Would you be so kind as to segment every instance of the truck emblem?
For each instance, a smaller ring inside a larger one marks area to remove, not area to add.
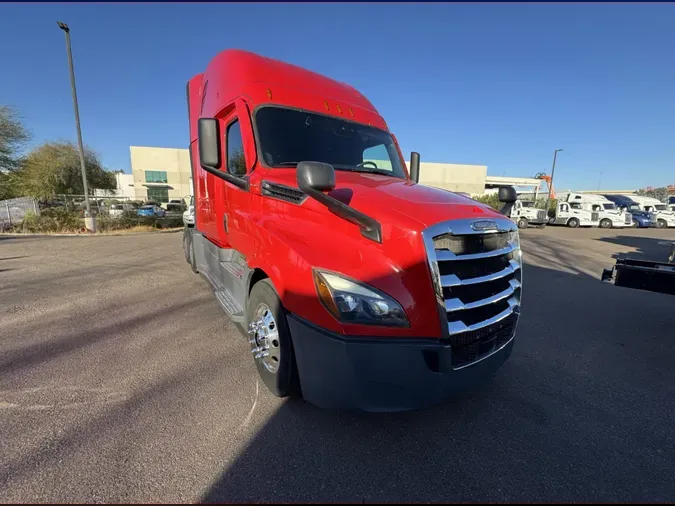
[[[489,220],[482,220],[478,221],[474,221],[470,226],[476,231],[497,230],[498,226],[496,222]]]

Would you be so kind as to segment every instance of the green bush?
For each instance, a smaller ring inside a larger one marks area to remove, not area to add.
[[[491,207],[496,210],[500,209],[502,205],[499,201],[497,193],[492,195],[485,195],[474,197],[474,200],[487,205]]]
[[[43,210],[39,216],[31,212],[27,213],[22,223],[16,226],[14,230],[26,233],[72,233],[84,230],[84,221],[79,211],[70,211],[65,208],[49,208]],[[111,232],[117,230],[131,229],[137,226],[147,226],[155,229],[178,228],[183,226],[182,216],[168,216],[163,218],[151,217],[140,217],[132,213],[127,213],[116,218],[103,214],[96,216],[96,227],[98,232]]]
[[[21,224],[21,228],[24,232],[35,233],[76,232],[81,230],[84,226],[83,220],[79,217],[78,213],[70,211],[65,208],[58,207],[44,209],[39,216],[31,212],[27,213]]]
[[[163,221],[163,227],[161,228],[174,228],[183,227],[184,223],[183,224],[182,214],[179,216],[175,216],[167,217],[160,221]]]
[[[499,201],[498,194],[491,195],[483,195],[478,197],[474,197],[474,200],[484,204],[488,205],[496,210],[499,210],[503,204]],[[535,207],[539,209],[546,209],[546,202],[547,198],[543,197],[536,200]],[[557,199],[550,199],[548,210],[555,210],[557,203]]]

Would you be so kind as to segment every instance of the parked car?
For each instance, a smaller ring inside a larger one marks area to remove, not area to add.
[[[194,197],[191,197],[189,206],[187,210],[183,214],[183,221],[184,225],[189,227],[193,227],[195,222],[194,201]]]
[[[177,199],[175,200],[170,200],[168,204],[167,202],[166,208],[168,212],[172,212],[181,213],[185,211],[186,207],[184,201],[181,199]]]
[[[123,204],[113,204],[110,206],[109,215],[112,217],[120,217],[125,214],[129,214],[128,215],[132,214],[136,211],[135,207],[130,204],[125,203]]]
[[[137,210],[137,216],[142,217],[163,217],[166,215],[166,211],[162,208],[157,205],[144,205]]]

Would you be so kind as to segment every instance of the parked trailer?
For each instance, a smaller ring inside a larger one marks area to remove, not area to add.
[[[195,204],[195,225],[184,229],[186,253],[192,268],[211,283],[220,306],[248,337],[251,353],[263,383],[275,396],[301,395],[319,407],[385,411],[410,409],[438,403],[449,395],[491,377],[510,356],[520,312],[522,261],[516,224],[488,207],[452,193],[418,184],[420,155],[412,153],[409,171],[394,136],[375,107],[354,88],[295,66],[235,49],[219,53],[202,72],[188,82],[188,111]],[[515,189],[501,191],[504,200],[515,201]]]

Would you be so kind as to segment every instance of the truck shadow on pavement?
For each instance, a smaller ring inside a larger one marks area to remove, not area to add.
[[[202,502],[418,501],[568,501],[591,500],[616,501],[668,501],[675,493],[675,451],[672,438],[672,405],[662,401],[673,397],[672,366],[675,362],[675,348],[668,334],[675,321],[671,300],[655,294],[616,288],[579,271],[572,273],[526,264],[523,275],[525,285],[522,312],[513,355],[493,379],[453,401],[428,410],[394,414],[359,414],[319,410],[301,400],[287,400],[265,421],[240,454],[201,497]],[[562,252],[553,263],[574,264],[574,257]]]
[[[620,259],[631,258],[643,260],[650,260],[663,262],[667,261],[668,256],[671,251],[671,244],[675,242],[675,238],[652,237],[636,236],[616,236],[612,237],[604,237],[597,240],[636,249],[636,251],[618,253],[612,256],[615,259]]]

